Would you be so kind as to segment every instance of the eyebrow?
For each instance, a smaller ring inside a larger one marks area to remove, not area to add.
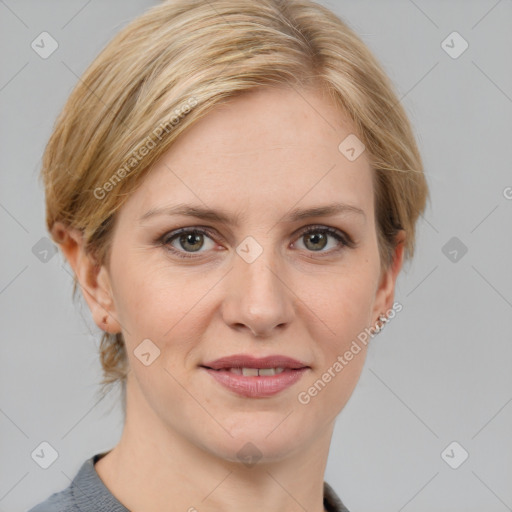
[[[193,217],[205,220],[216,221],[228,225],[238,226],[240,219],[240,215],[235,215],[232,219],[226,211],[219,209],[211,209],[200,206],[184,204],[180,204],[170,207],[152,208],[139,218],[139,224],[151,217],[162,215],[170,216],[175,215],[180,215]],[[297,208],[290,211],[281,219],[280,223],[287,222],[294,222],[309,218],[342,215],[350,215],[354,214],[362,216],[366,222],[366,214],[361,208],[351,205],[343,203],[333,203],[331,204],[303,209]]]

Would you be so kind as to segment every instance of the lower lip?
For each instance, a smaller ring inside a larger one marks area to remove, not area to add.
[[[244,397],[257,398],[269,397],[278,393],[291,386],[299,380],[308,368],[294,369],[286,369],[281,373],[271,376],[245,376],[233,373],[226,370],[215,370],[203,367],[215,380],[230,390]]]

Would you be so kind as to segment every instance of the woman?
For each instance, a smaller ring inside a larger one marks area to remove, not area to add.
[[[121,383],[125,421],[121,441],[111,450],[86,460],[69,488],[53,495],[31,511],[232,511],[348,510],[323,478],[335,419],[350,398],[362,370],[369,342],[402,307],[394,301],[395,282],[405,260],[414,256],[415,224],[425,207],[428,192],[420,155],[408,120],[388,78],[362,41],[332,12],[308,0],[254,2],[250,0],[178,0],[161,3],[130,24],[109,43],[78,82],[58,120],[43,160],[48,229],[69,263],[96,324],[106,332],[100,345],[105,387]]]

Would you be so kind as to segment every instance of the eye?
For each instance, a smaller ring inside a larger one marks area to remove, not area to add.
[[[183,258],[193,258],[193,255],[188,255],[187,253],[199,252],[204,245],[205,237],[211,241],[210,250],[215,245],[209,235],[213,234],[208,229],[202,228],[183,228],[179,230],[171,233],[166,233],[161,239],[161,243],[167,247],[172,252]]]
[[[342,232],[334,228],[323,226],[311,226],[302,232],[298,240],[300,241],[304,240],[306,242],[303,245],[311,252],[331,253],[341,250],[345,247],[353,247],[354,245],[351,239]],[[335,240],[334,249],[325,251],[323,249],[329,245],[329,238],[333,238]]]
[[[193,228],[184,228],[165,234],[156,240],[168,250],[179,257],[184,258],[195,258],[194,253],[199,253],[204,252],[215,247],[215,243],[212,238],[216,236],[213,231],[207,228],[191,227]],[[304,246],[306,251],[319,253],[328,254],[342,250],[347,247],[354,247],[355,245],[350,237],[337,229],[325,226],[310,226],[301,232],[298,239],[300,241],[305,240]],[[328,246],[329,238],[333,238],[335,241],[333,249],[325,251],[325,247]],[[205,240],[209,240],[210,244],[205,245]],[[204,247],[206,251],[201,251]]]

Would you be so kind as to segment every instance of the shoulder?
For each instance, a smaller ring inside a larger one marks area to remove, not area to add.
[[[53,494],[29,510],[27,512],[79,512],[79,510],[74,502],[70,486],[62,491]]]
[[[94,468],[94,463],[103,454],[97,454],[84,461],[73,479],[67,487],[50,495],[43,501],[31,508],[28,512],[89,512],[91,511],[96,512],[95,503],[101,502],[105,502],[105,495],[109,496],[109,492],[104,486]],[[122,507],[117,507],[111,506],[107,509],[112,512],[125,512]],[[115,498],[111,497],[111,501],[115,502]]]

